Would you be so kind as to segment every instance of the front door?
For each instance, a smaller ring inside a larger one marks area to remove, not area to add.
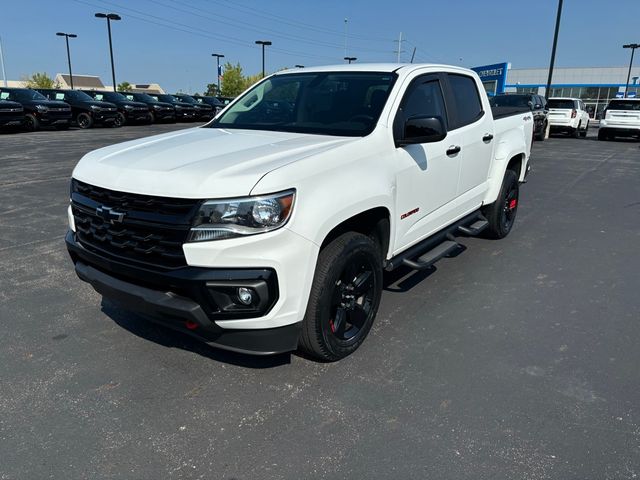
[[[456,198],[462,151],[455,153],[455,147],[460,145],[460,137],[454,132],[450,132],[442,141],[430,143],[409,145],[396,149],[395,161],[397,166],[396,187],[396,223],[395,252],[417,242],[431,233],[442,223],[443,213],[447,210],[446,205]],[[409,86],[401,103],[398,113],[400,122],[416,115],[439,116],[448,124],[447,111],[440,76],[435,73],[418,77]]]

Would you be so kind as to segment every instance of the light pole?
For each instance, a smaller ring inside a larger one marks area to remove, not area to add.
[[[65,37],[68,62],[70,82],[71,89],[74,89],[72,71],[70,55],[69,40],[69,38],[77,38],[77,35],[75,34],[66,33],[62,32],[57,32],[56,35],[59,36],[63,36]]]
[[[111,21],[118,21],[122,19],[119,15],[112,13],[104,14],[106,13],[96,13],[95,16],[97,18],[106,18],[107,22],[110,54],[112,75],[113,88],[114,92],[117,91],[117,87],[115,77],[115,71],[114,64],[112,43],[111,28]]]
[[[552,48],[552,52],[550,61],[550,65],[548,74],[548,78],[545,91],[545,97],[548,98],[550,97],[550,93],[554,64],[560,23],[563,3],[563,0],[559,0],[556,21],[555,30]]]
[[[269,46],[272,45],[272,41],[265,41],[259,40],[254,43],[262,46],[262,76],[264,79],[265,75],[265,46]]]
[[[351,62],[354,61],[354,63],[357,59],[357,57],[350,57],[346,56],[345,55],[344,60],[348,61],[349,64],[353,63]]]
[[[623,48],[628,49],[626,48],[631,49],[631,58],[629,67],[628,74],[625,86],[625,91],[624,96],[626,99],[632,67],[635,49],[640,48],[640,44],[636,43],[633,44],[629,44],[623,45]]]
[[[224,58],[225,56],[226,55],[214,53],[210,56],[216,57],[217,65],[217,95],[220,95],[220,67],[220,58]]]

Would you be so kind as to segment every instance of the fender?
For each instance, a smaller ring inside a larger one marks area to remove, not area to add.
[[[493,160],[488,179],[489,187],[483,203],[488,204],[492,203],[497,199],[507,167],[513,158],[519,157],[521,164],[519,181],[522,181],[526,172],[526,145],[522,131],[510,131],[504,136],[496,147]]]

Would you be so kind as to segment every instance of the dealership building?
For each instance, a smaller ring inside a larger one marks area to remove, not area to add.
[[[546,85],[548,74],[548,68],[533,68],[517,69],[511,68],[511,64],[507,62],[472,68],[479,74],[488,93],[493,94],[506,92],[529,93],[544,95],[548,97],[570,97],[582,99],[593,116],[594,111],[598,118],[610,100],[624,96],[625,84],[629,70],[628,66],[624,67],[596,67],[554,68],[550,95],[546,95]],[[633,67],[628,88],[627,97],[640,97],[640,67]]]

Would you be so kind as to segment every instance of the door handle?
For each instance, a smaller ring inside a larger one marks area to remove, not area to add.
[[[461,147],[460,146],[452,145],[446,151],[446,155],[451,156],[453,156],[457,154],[461,151]]]
[[[494,137],[493,134],[486,133],[482,138],[482,141],[486,143],[490,142]]]

